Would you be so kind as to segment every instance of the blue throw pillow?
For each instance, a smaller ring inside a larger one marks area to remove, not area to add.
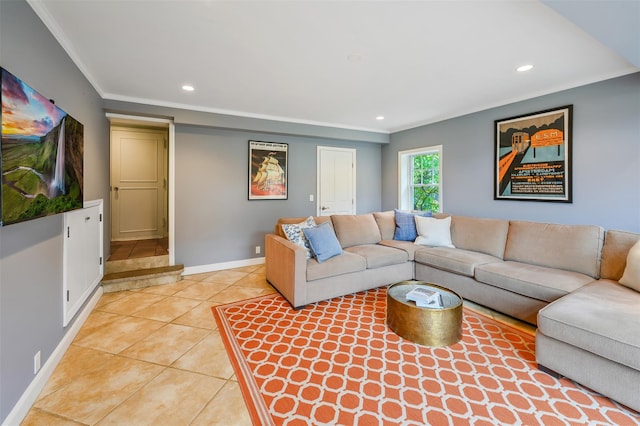
[[[307,228],[303,228],[302,231],[308,240],[311,248],[318,262],[320,263],[342,253],[342,249],[333,229],[327,221],[315,227]]]
[[[432,217],[432,213],[430,211],[422,212],[410,212],[394,209],[396,226],[393,240],[410,241],[414,242],[418,235],[417,232],[415,220],[415,215],[426,217]]]

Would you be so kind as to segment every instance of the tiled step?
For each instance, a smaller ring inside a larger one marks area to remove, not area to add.
[[[118,272],[128,271],[161,267],[165,266],[169,266],[169,255],[159,255],[161,256],[156,256],[116,260],[107,260],[105,267],[105,274],[117,273]]]
[[[125,290],[135,289],[158,285],[173,283],[181,280],[184,269],[184,265],[176,265],[172,266],[165,266],[109,273],[105,274],[102,280],[103,293],[107,293]]]

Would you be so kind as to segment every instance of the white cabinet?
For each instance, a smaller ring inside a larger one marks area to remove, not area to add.
[[[63,290],[63,327],[67,325],[100,283],[104,273],[103,248],[103,200],[84,202],[84,208],[64,213]]]

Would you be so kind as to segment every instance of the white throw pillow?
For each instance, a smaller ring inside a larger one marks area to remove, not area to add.
[[[619,281],[619,283],[636,291],[640,292],[640,240],[632,246],[627,255],[626,266],[623,275]]]
[[[451,234],[450,230],[451,220],[451,216],[443,219],[438,219],[431,217],[427,217],[415,216],[415,219],[418,236],[415,241],[415,244],[429,246],[437,246],[455,248],[451,240]]]

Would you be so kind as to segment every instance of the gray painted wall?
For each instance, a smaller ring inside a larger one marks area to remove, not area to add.
[[[381,208],[381,145],[376,143],[358,143],[332,140],[226,130],[189,126],[176,126],[176,232],[176,261],[187,266],[199,266],[264,256],[255,254],[255,246],[261,246],[264,251],[264,235],[272,231],[277,218],[315,215],[317,203],[308,201],[311,193],[317,201],[316,186],[317,146],[333,146],[356,149],[357,192],[356,207],[358,213],[377,211]],[[248,200],[248,140],[289,143],[289,192],[287,200]]]
[[[0,422],[4,420],[33,379],[33,357],[39,349],[43,366],[69,328],[62,328],[62,243],[63,215],[56,215],[27,222],[7,226],[0,229]],[[54,99],[57,105],[84,124],[84,201],[103,198],[105,211],[109,210],[108,193],[108,124],[101,107],[101,99],[25,1],[21,0],[0,1],[0,64],[46,97]],[[106,225],[105,236],[110,231]]]
[[[443,193],[444,211],[453,214],[563,223],[597,224],[607,229],[618,229],[640,232],[640,73],[622,77],[540,97],[393,134],[389,145],[383,146],[382,164],[383,186],[383,209],[391,209],[397,205],[397,152],[403,150],[434,145],[443,145]],[[561,203],[493,200],[494,120],[535,112],[573,103],[573,204]]]

